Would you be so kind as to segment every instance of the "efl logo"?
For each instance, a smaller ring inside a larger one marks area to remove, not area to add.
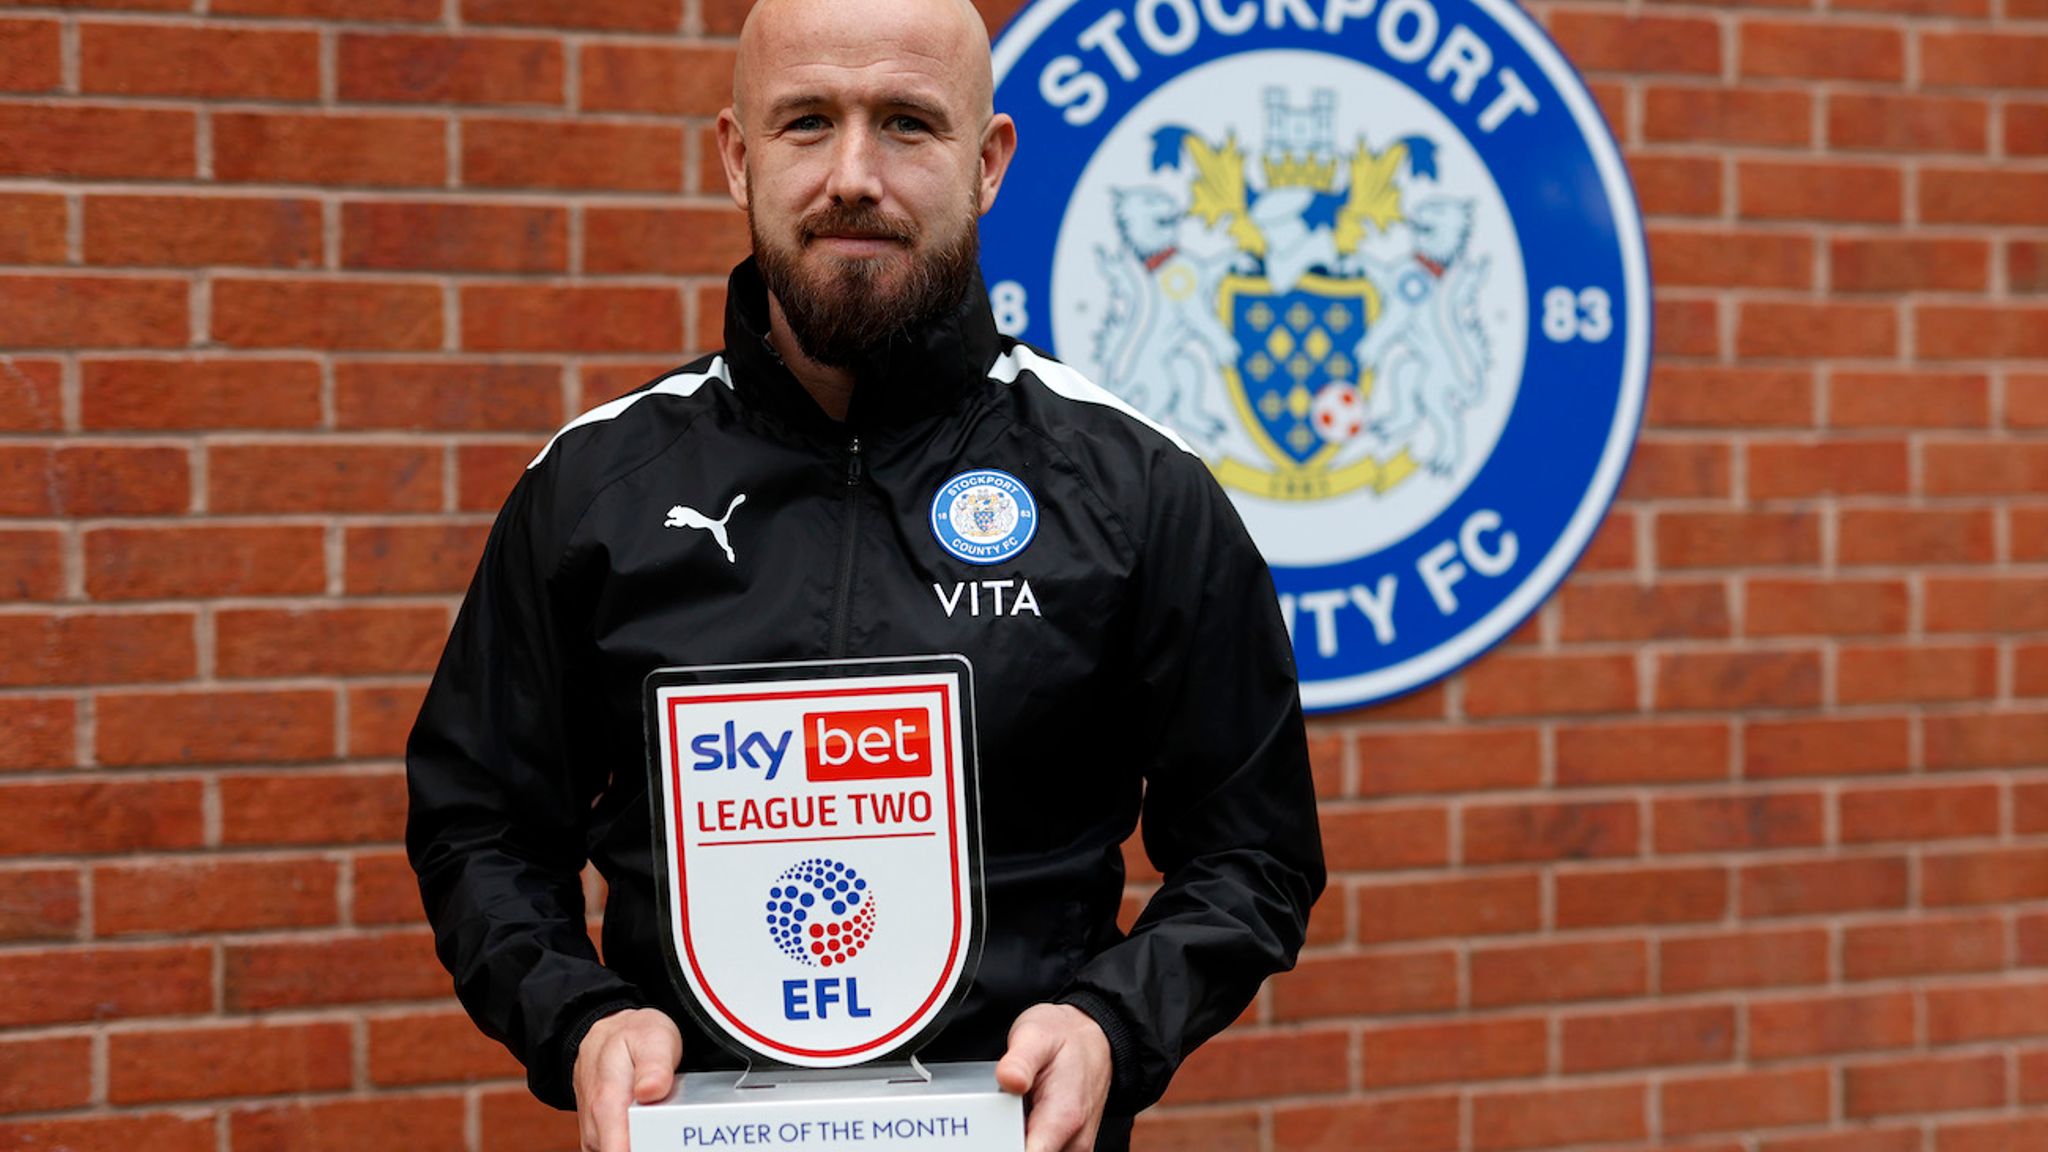
[[[871,710],[805,713],[804,724],[807,779],[814,782],[832,782],[930,777],[934,764],[926,711],[916,707]]]

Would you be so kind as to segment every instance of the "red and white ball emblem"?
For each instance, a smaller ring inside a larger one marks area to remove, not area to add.
[[[1317,392],[1311,407],[1311,423],[1319,437],[1327,443],[1340,443],[1350,440],[1362,430],[1364,421],[1364,404],[1355,385],[1332,380]]]

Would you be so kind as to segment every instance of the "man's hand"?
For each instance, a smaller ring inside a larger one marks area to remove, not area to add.
[[[682,1053],[682,1038],[675,1023],[656,1009],[630,1009],[604,1017],[590,1028],[579,1047],[573,1069],[573,1080],[583,1152],[628,1152],[628,1103],[654,1103],[668,1096]]]
[[[1038,1004],[1022,1013],[1009,1032],[1007,1052],[995,1068],[998,1085],[1005,1091],[1027,1098],[1026,1152],[1092,1152],[1111,1082],[1112,1060],[1108,1039],[1092,1018],[1070,1005]]]

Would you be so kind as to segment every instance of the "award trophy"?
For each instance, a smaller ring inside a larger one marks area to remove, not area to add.
[[[667,959],[685,1003],[705,1029],[748,1062],[747,1072],[685,1073],[668,1100],[629,1108],[630,1139],[636,1152],[743,1146],[818,1152],[912,1148],[925,1152],[1016,1152],[1023,1147],[1022,1100],[996,1088],[993,1062],[921,1065],[914,1056],[966,992],[978,961],[983,927],[971,668],[964,656],[920,657],[662,669],[646,680],[646,713]]]

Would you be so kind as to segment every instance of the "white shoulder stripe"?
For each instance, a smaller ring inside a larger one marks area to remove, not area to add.
[[[1146,416],[1118,397],[1067,365],[1039,354],[1020,343],[999,358],[988,373],[990,378],[1005,384],[1013,384],[1021,371],[1029,370],[1051,391],[1066,399],[1105,406],[1125,414],[1157,432],[1190,455],[1199,455],[1177,433]]]
[[[615,418],[642,399],[655,395],[691,396],[713,378],[731,387],[729,370],[722,357],[716,357],[703,374],[675,373],[646,388],[604,403],[580,415],[557,431],[529,464],[528,469],[539,465],[562,436],[575,428]]]

